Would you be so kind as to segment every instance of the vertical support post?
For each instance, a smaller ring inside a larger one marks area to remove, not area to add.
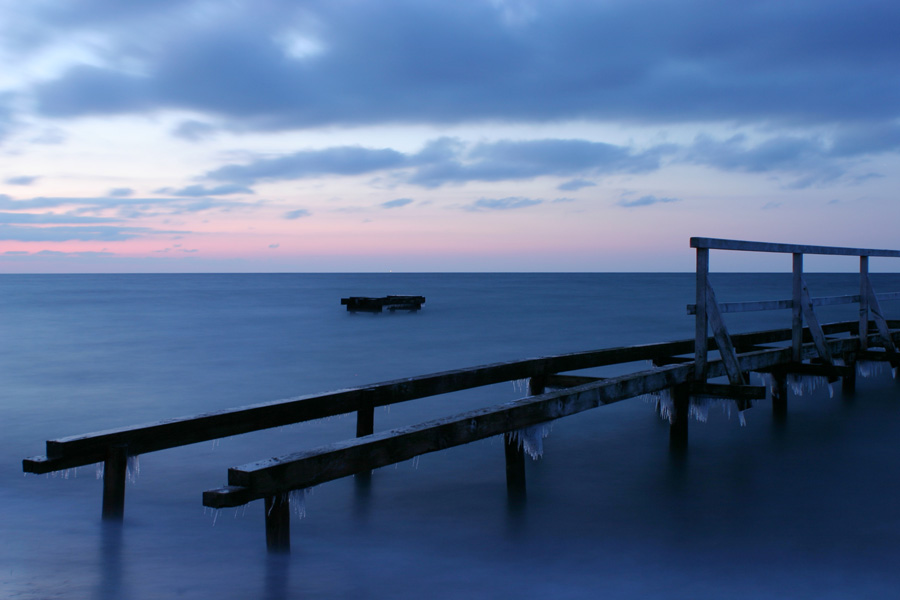
[[[868,295],[869,283],[868,278],[869,256],[860,256],[860,290],[859,323],[859,341],[861,350],[868,350],[868,336],[869,304]]]
[[[695,333],[695,369],[694,380],[701,381],[706,381],[707,363],[708,318],[707,313],[707,293],[709,266],[709,248],[697,248],[696,261],[696,294]]]
[[[842,392],[843,396],[850,396],[855,393],[856,375],[856,364],[855,361],[848,365],[851,369],[849,373],[845,374],[842,378]]]
[[[803,255],[799,253],[793,253],[792,304],[792,360],[799,363],[802,359],[803,322],[802,305],[801,297],[802,295],[802,285]]]
[[[357,411],[357,420],[356,437],[362,437],[370,435],[374,432],[374,402],[362,402]],[[367,494],[371,483],[372,471],[364,471],[356,474],[354,477],[358,492]]]
[[[504,436],[504,442],[508,499],[512,506],[520,505],[525,500],[526,496],[525,454],[523,446],[512,432],[506,432]],[[532,396],[544,393],[546,378],[542,375],[530,377],[528,393]]]
[[[127,447],[122,445],[108,447],[104,467],[102,519],[122,521],[124,517],[124,506],[127,469]]]
[[[781,421],[787,418],[788,393],[787,388],[787,373],[783,371],[775,371],[771,373],[773,378],[772,397],[772,405],[773,417],[777,420]]]
[[[272,552],[290,552],[290,506],[288,494],[277,494],[265,497],[265,522],[267,551]]]
[[[505,459],[506,465],[506,476],[508,499],[511,505],[519,504],[524,501],[526,494],[525,453],[523,448],[519,441],[511,432],[506,432],[504,436]]]
[[[374,432],[374,407],[371,403],[365,406],[360,406],[357,412],[357,422],[356,437],[362,437],[370,435]]]
[[[682,384],[676,386],[671,389],[673,397],[673,413],[670,424],[670,451],[681,452],[687,450],[688,438],[688,422],[690,403],[690,389],[688,385]]]

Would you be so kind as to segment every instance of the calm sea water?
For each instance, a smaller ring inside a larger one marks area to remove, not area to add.
[[[227,467],[353,437],[355,418],[336,418],[141,456],[138,479],[127,487],[124,527],[107,527],[100,521],[101,485],[92,466],[63,477],[22,475],[21,458],[42,453],[47,439],[485,363],[604,347],[691,338],[694,324],[683,307],[694,298],[692,274],[413,274],[285,275],[0,275],[0,597],[29,599],[290,598],[895,598],[900,585],[900,477],[900,386],[888,372],[862,380],[853,399],[823,388],[791,399],[789,421],[777,428],[765,402],[746,413],[747,426],[716,412],[707,423],[692,423],[688,457],[678,462],[668,454],[668,427],[647,403],[637,399],[556,421],[541,460],[527,464],[528,502],[522,513],[507,509],[502,442],[495,438],[376,471],[369,495],[359,495],[351,478],[319,486],[306,499],[306,519],[293,521],[291,555],[270,557],[265,551],[262,502],[209,514],[201,506],[201,491],[225,484]],[[376,429],[390,428],[517,398],[521,390],[505,384],[376,410]],[[789,298],[790,275],[714,275],[721,301]],[[349,315],[338,302],[343,295],[425,294],[428,302],[419,314]],[[790,326],[788,312],[726,315],[733,331]],[[857,284],[851,275],[809,275],[813,295],[854,294]],[[824,321],[854,319],[855,307],[835,307],[819,316]],[[884,291],[900,290],[900,276],[882,274],[875,282]]]

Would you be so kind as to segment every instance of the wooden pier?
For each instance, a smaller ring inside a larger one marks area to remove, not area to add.
[[[530,427],[620,401],[655,394],[668,394],[671,400],[669,445],[673,451],[683,450],[688,440],[688,412],[697,396],[734,400],[741,411],[769,397],[775,418],[783,418],[787,410],[787,379],[791,374],[841,378],[845,391],[854,388],[857,360],[884,361],[899,366],[900,321],[886,320],[880,302],[900,298],[898,293],[876,294],[869,279],[869,257],[900,257],[900,251],[840,248],[692,238],[691,245],[697,251],[696,302],[686,308],[696,321],[695,339],[581,352],[479,366],[137,426],[48,441],[46,455],[24,459],[25,472],[44,473],[105,461],[103,516],[121,520],[124,511],[125,465],[128,456],[351,412],[357,412],[357,437],[303,452],[252,462],[228,469],[227,486],[203,492],[203,505],[214,508],[235,507],[263,498],[265,504],[267,548],[282,552],[290,549],[290,492],[351,475],[367,476],[374,469],[425,454],[503,434],[507,489],[511,499],[524,500],[526,482],[520,432]],[[776,252],[793,255],[791,299],[733,303],[719,303],[709,279],[709,250]],[[424,423],[388,431],[374,432],[374,408],[523,378],[530,381],[526,398],[472,411],[453,414]],[[803,274],[803,257],[806,253],[860,257],[859,294],[835,297],[812,297]],[[790,328],[730,335],[722,314],[758,310],[791,310]],[[817,306],[853,303],[859,306],[858,320],[821,324],[814,311]],[[605,366],[650,362],[630,373],[609,378],[587,376],[576,372]],[[769,387],[748,385],[748,373],[762,373],[769,380]]]
[[[386,308],[391,312],[398,310],[403,310],[413,312],[420,310],[425,301],[425,297],[421,296],[410,296],[391,295],[384,297],[350,297],[341,299],[341,304],[346,305],[349,312],[367,312],[380,313]]]

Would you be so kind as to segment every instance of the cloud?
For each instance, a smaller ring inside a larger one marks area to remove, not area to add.
[[[239,194],[254,194],[253,190],[244,186],[232,184],[227,184],[210,188],[200,185],[193,185],[177,190],[173,190],[166,188],[159,192],[184,197],[198,197],[224,195]]]
[[[681,199],[663,197],[662,199],[652,195],[647,195],[633,200],[621,199],[616,205],[627,208],[631,208],[644,207],[656,204],[677,202]]]
[[[110,189],[107,193],[108,196],[115,198],[124,198],[132,196],[134,194],[134,190],[130,188],[126,188],[116,188]]]
[[[280,245],[279,243],[273,243],[268,246],[268,248],[273,249],[277,249],[281,246]]]
[[[67,226],[33,227],[6,224],[0,223],[0,240],[7,241],[50,242],[79,241],[122,241],[150,235],[188,233],[183,231],[163,231],[140,227],[88,226]]]
[[[570,176],[581,173],[599,174],[648,172],[659,168],[662,157],[675,151],[673,146],[660,146],[638,152],[624,146],[574,139],[553,139],[483,142],[471,145],[452,138],[441,138],[428,142],[420,152],[407,154],[388,148],[337,147],[303,151],[279,157],[261,158],[245,164],[229,164],[207,173],[206,177],[213,180],[232,182],[237,185],[250,185],[259,181],[287,180],[333,175],[356,175],[390,171],[398,178],[411,184],[429,188],[472,181],[496,181],[530,179],[542,176]]]
[[[297,179],[327,175],[358,175],[401,166],[406,162],[406,157],[400,152],[390,149],[369,149],[354,146],[334,147],[316,151],[302,151],[290,155],[274,158],[262,158],[245,165],[230,164],[205,174],[208,178],[221,181],[228,181],[245,185],[250,185],[260,181],[272,181]]]
[[[40,178],[36,176],[16,176],[14,177],[10,177],[4,180],[6,184],[13,185],[26,186],[30,185]]]
[[[302,209],[297,209],[284,213],[283,218],[289,220],[293,220],[297,219],[311,216],[310,210]]]
[[[712,3],[707,0],[621,2],[423,2],[412,0],[306,2],[300,6],[288,0],[268,0],[265,11],[250,2],[232,3],[205,19],[184,17],[202,11],[203,2],[156,1],[125,9],[108,0],[73,3],[26,3],[4,28],[12,60],[56,47],[56,39],[103,39],[103,52],[90,65],[75,52],[68,67],[37,82],[30,90],[42,115],[60,117],[182,110],[219,119],[236,129],[277,129],[393,123],[532,122],[579,119],[648,123],[713,121],[823,123],[851,120],[888,122],[898,115],[900,84],[894,74],[900,55],[895,39],[900,13],[894,3],[877,0],[798,0],[778,10],[756,3]],[[190,125],[180,132],[190,140]]]
[[[414,202],[412,199],[406,198],[397,199],[381,203],[379,206],[386,209],[398,208],[401,207],[406,206]]]
[[[180,123],[172,132],[174,136],[192,142],[197,142],[209,139],[219,132],[217,127],[207,123],[195,120],[187,120]]]
[[[574,179],[563,183],[556,187],[562,191],[576,191],[583,188],[588,187],[592,187],[596,186],[596,183],[583,179]]]
[[[507,198],[494,199],[482,198],[463,208],[470,211],[497,210],[514,210],[534,206],[542,203],[542,200],[519,197],[505,197]]]
[[[75,215],[46,213],[42,214],[0,212],[0,223],[5,224],[87,224],[117,222],[121,219],[104,218],[100,217],[88,217]]]

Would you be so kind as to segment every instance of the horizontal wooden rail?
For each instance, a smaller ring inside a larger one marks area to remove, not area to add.
[[[854,248],[809,245],[774,243],[699,237],[691,237],[690,242],[690,247],[695,248],[725,250],[778,253],[856,256],[900,257],[900,251],[894,250]]]
[[[400,428],[284,456],[264,460],[229,469],[228,486],[203,492],[203,505],[215,508],[239,506],[254,500],[303,488],[414,458],[419,455],[466,444],[571,415],[604,405],[674,387],[692,381],[695,364],[691,362],[660,367],[598,381],[559,391],[554,391],[413,426]],[[761,371],[791,363],[792,347],[782,347],[755,351],[738,355],[741,371]],[[836,356],[859,350],[859,340],[856,336],[829,340],[826,344]],[[726,369],[722,359],[708,362],[709,377],[725,376]],[[803,356],[807,358],[817,356],[816,346],[810,343],[803,346]],[[869,342],[876,343],[876,335]]]
[[[250,432],[344,414],[373,407],[395,404],[415,399],[532,377],[687,354],[693,351],[694,340],[677,341],[582,352],[492,364],[391,381],[373,385],[305,396],[128,427],[113,429],[47,441],[47,455],[29,457],[23,461],[24,472],[47,473],[105,461],[110,447],[125,447],[132,456]],[[791,330],[778,329],[733,336],[735,347],[741,348],[790,340]],[[822,326],[828,334],[851,332],[856,322],[842,322]],[[709,339],[710,348],[716,348],[714,340]]]
[[[719,311],[723,313],[732,313],[789,309],[793,308],[793,301],[789,300],[730,302],[718,303]],[[860,294],[839,296],[819,297],[811,299],[813,306],[826,306],[860,303]],[[882,301],[900,300],[900,292],[876,293],[877,300]],[[687,314],[696,315],[696,304],[687,304]]]

